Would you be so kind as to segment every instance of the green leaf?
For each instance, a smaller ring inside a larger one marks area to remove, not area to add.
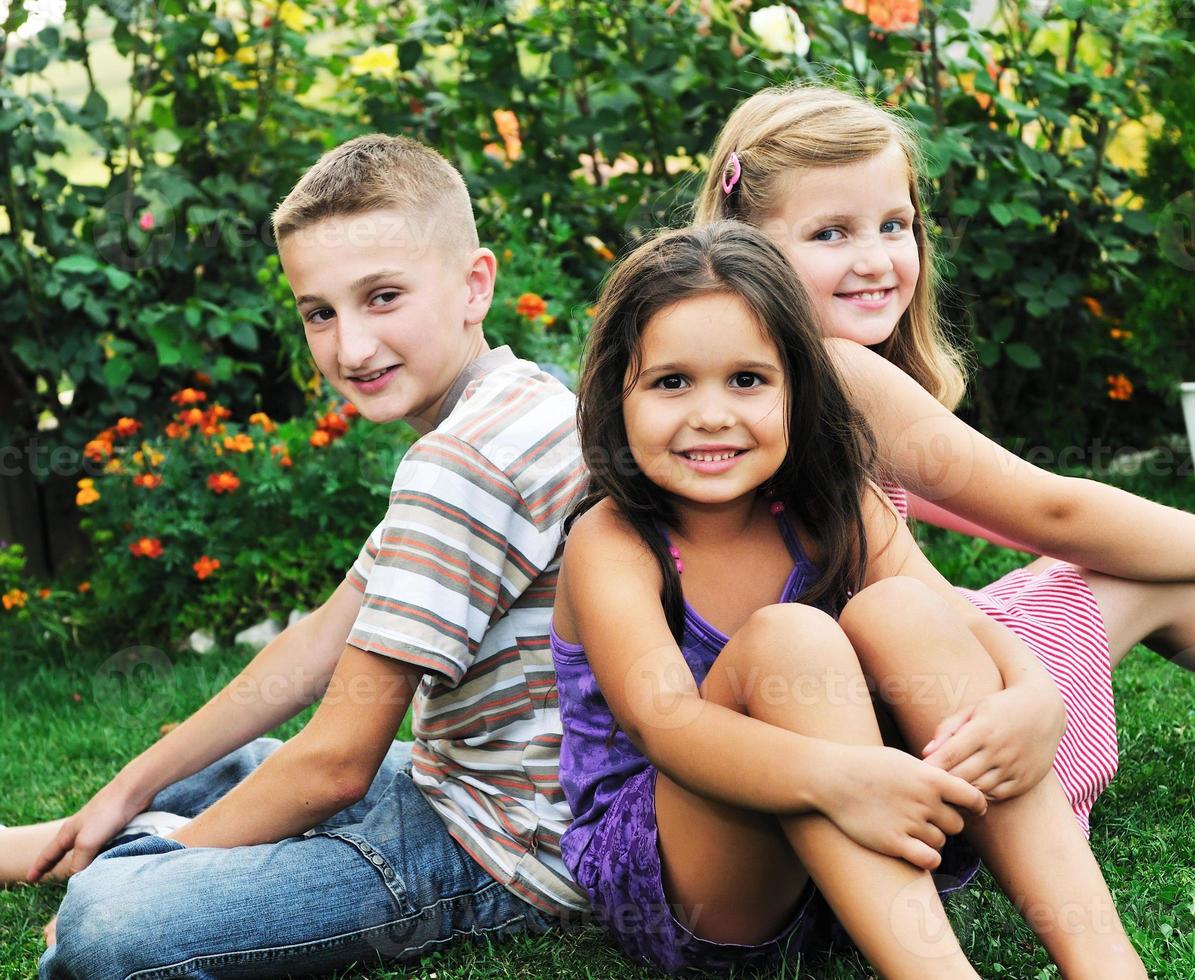
[[[241,322],[233,325],[230,334],[231,340],[239,346],[247,350],[258,350],[258,337],[257,332],[251,324]]]
[[[575,76],[575,64],[573,58],[567,51],[557,50],[552,54],[549,64],[549,69],[554,76],[561,79],[569,79]]]
[[[982,366],[990,368],[996,366],[1000,360],[1001,354],[1001,349],[998,344],[985,338],[976,338],[976,347]]]
[[[102,369],[103,376],[106,383],[111,389],[117,389],[123,386],[133,374],[133,367],[129,360],[117,357],[106,362]]]
[[[1013,218],[1012,214],[1008,206],[998,202],[990,202],[988,205],[988,210],[994,220],[998,222],[1001,226],[1006,227],[1012,222]]]
[[[59,260],[55,263],[54,268],[56,272],[94,272],[100,268],[100,263],[88,256],[82,255],[72,255]]]
[[[956,215],[967,217],[975,215],[978,211],[980,207],[980,202],[970,198],[958,198],[954,203],[953,210]]]
[[[104,271],[112,288],[119,292],[128,288],[134,281],[130,275],[119,268],[110,265],[104,267]]]
[[[1040,212],[1033,206],[1023,201],[1014,201],[1008,206],[1014,216],[1029,224],[1034,226],[1042,224],[1044,219]]]
[[[1031,370],[1040,368],[1042,363],[1040,356],[1031,346],[1021,342],[1008,344],[1004,349],[1006,356],[1014,363],[1023,368]]]

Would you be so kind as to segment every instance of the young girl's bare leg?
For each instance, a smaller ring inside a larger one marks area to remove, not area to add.
[[[38,854],[51,842],[67,818],[23,826],[0,828],[0,886],[25,881],[28,872]],[[68,853],[43,880],[62,880],[66,878],[72,854]]]
[[[1067,978],[1144,978],[1144,969],[1125,933],[1104,879],[1053,772],[1035,787],[1010,801],[992,802],[984,818],[969,817],[967,833],[994,875]],[[862,666],[882,692],[902,691],[904,696],[885,698],[909,746],[926,745],[940,719],[1002,688],[1001,676],[986,651],[946,602],[917,581],[890,578],[860,593],[844,611],[841,624],[857,649]]]
[[[789,919],[808,876],[812,876],[854,941],[885,978],[963,978],[976,976],[957,943],[929,873],[858,845],[821,814],[779,819],[713,802],[682,787],[660,773],[655,786],[660,849],[669,901],[683,908],[697,936],[721,942],[757,943],[775,935]],[[807,606],[791,605],[769,607],[755,614],[723,649],[701,688],[703,697],[769,723],[808,735],[858,745],[882,745],[874,710],[859,664],[846,638],[830,618]],[[745,756],[743,765],[763,765],[773,771],[779,760]]]
[[[1080,573],[1091,589],[1099,605],[1109,641],[1111,668],[1115,668],[1136,643],[1143,643],[1159,655],[1188,670],[1195,671],[1195,582],[1143,582],[1109,576],[1089,569],[1079,569]],[[1056,558],[1040,558],[1026,567],[1036,574],[1059,562]]]

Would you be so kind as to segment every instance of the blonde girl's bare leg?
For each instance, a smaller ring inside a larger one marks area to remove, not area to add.
[[[660,774],[655,785],[659,842],[668,899],[687,916],[690,929],[703,938],[721,942],[758,943],[776,934],[791,919],[797,899],[810,875],[860,949],[884,978],[963,978],[976,976],[957,943],[929,873],[858,845],[821,814],[782,818],[738,810],[693,793]],[[761,609],[727,644],[701,687],[703,697],[788,730],[850,744],[881,746],[880,733],[866,683],[850,644],[830,618],[809,607],[794,604]],[[743,764],[775,767],[776,760],[744,757]]]
[[[0,886],[26,881],[26,875],[38,854],[51,842],[67,818],[22,826],[0,828]],[[43,880],[62,880],[66,878],[72,855],[68,853]]]
[[[1144,969],[1124,930],[1101,871],[1077,823],[1056,776],[1052,772],[1035,787],[1015,799],[991,803],[984,817],[968,815],[966,832],[1008,896],[1043,943],[1065,977],[1086,980],[1145,977]],[[862,666],[887,701],[908,745],[926,745],[940,719],[1002,688],[1002,679],[990,656],[949,605],[920,582],[893,577],[860,592],[845,609],[840,623],[856,647]]]

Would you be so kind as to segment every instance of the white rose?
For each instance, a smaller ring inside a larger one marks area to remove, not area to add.
[[[782,4],[776,4],[753,11],[750,15],[749,22],[751,31],[757,36],[764,47],[770,51],[785,54],[791,53],[803,57],[808,53],[810,41],[803,24],[794,9]]]

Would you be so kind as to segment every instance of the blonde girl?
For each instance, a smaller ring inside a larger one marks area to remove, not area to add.
[[[718,138],[696,209],[698,223],[733,217],[761,228],[777,243],[801,277],[856,405],[875,430],[883,462],[894,483],[885,487],[900,513],[1045,556],[978,591],[960,590],[978,609],[1017,632],[1051,673],[1066,703],[1068,724],[1054,765],[1082,828],[1088,832],[1090,807],[1116,771],[1117,745],[1110,671],[1138,641],[1187,668],[1195,668],[1195,516],[1146,501],[1095,481],[1059,476],[1030,465],[974,431],[951,414],[965,391],[964,360],[946,339],[938,313],[933,251],[921,198],[918,144],[904,121],[864,99],[824,86],[795,85],[763,90],[736,107]],[[963,713],[946,720],[928,750],[932,761],[950,759],[982,740],[1002,720]],[[987,791],[982,773],[952,768]]]

